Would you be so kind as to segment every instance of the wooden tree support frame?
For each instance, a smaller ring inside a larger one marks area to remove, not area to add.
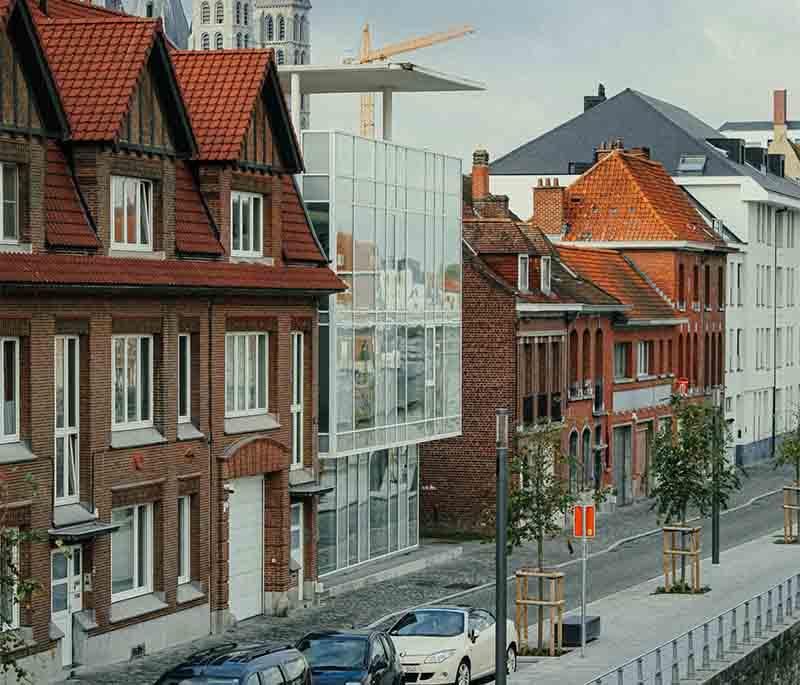
[[[516,581],[516,626],[521,645],[528,646],[529,631],[528,606],[544,606],[549,612],[550,626],[549,651],[550,657],[561,653],[563,642],[563,616],[565,607],[564,590],[564,572],[551,571],[535,568],[522,568],[515,573]],[[529,578],[543,579],[548,597],[529,597]]]
[[[663,526],[663,564],[665,581],[664,585],[665,591],[669,592],[676,581],[678,569],[678,558],[685,557],[690,560],[692,592],[700,593],[700,554],[701,550],[700,539],[701,528],[696,526],[676,525],[676,526]],[[689,544],[688,548],[683,545],[688,534]],[[682,540],[679,547],[678,539]]]
[[[800,530],[795,531],[795,519],[798,517],[796,512],[800,511],[800,484],[795,483],[792,485],[783,487],[783,491],[784,499],[783,503],[784,519],[784,543],[788,544],[796,542],[800,534]]]

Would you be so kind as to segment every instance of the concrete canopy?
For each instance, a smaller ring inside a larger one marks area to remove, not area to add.
[[[300,81],[300,89],[303,95],[324,94],[371,93],[389,90],[395,93],[448,92],[482,91],[486,89],[485,84],[461,77],[446,74],[408,62],[389,62],[370,64],[347,64],[326,66],[316,65],[283,65],[279,67],[280,80],[285,92],[290,92],[292,75],[298,76]]]

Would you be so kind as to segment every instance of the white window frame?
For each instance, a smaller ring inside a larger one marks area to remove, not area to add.
[[[650,376],[650,351],[651,353],[650,341],[639,341],[637,347],[637,377],[640,378]]]
[[[541,256],[540,273],[540,290],[545,294],[550,294],[551,290],[552,267],[551,262],[551,256]]]
[[[55,388],[58,381],[58,367],[54,362],[54,431],[53,482],[55,503],[58,505],[78,502],[80,490],[80,344],[78,336],[70,335],[56,336],[54,343],[54,355],[58,355],[60,345],[63,356],[62,382],[64,390],[63,425],[58,427],[58,412]],[[57,446],[59,438],[64,441],[64,455],[62,480],[66,493],[69,488],[70,461],[72,466],[75,488],[74,494],[59,496],[57,485],[58,480],[57,465]],[[68,387],[68,353],[70,341],[74,342],[75,356],[75,379],[74,396],[69,398]],[[68,426],[70,403],[74,403],[75,411],[75,426]]]
[[[291,332],[292,369],[292,403],[290,408],[292,423],[292,468],[302,468],[304,461],[304,431],[303,427],[304,417],[304,332]]]
[[[264,198],[262,194],[239,191],[231,191],[231,198],[230,241],[231,255],[236,256],[256,258],[262,257],[264,249],[263,236]],[[250,214],[250,244],[246,249],[242,244],[242,233],[243,199],[249,200]],[[240,235],[239,240],[239,248],[235,247],[235,228],[234,203],[238,199],[239,211],[238,223]],[[258,249],[253,248],[256,229],[256,221],[258,233]],[[255,200],[257,200],[260,212],[255,211]]]
[[[191,423],[191,399],[192,395],[191,382],[191,370],[192,366],[191,347],[191,337],[189,333],[183,334],[179,334],[178,355],[177,383],[178,387],[178,423]],[[186,368],[186,381],[184,388],[181,384],[181,352],[185,344]],[[181,414],[180,408],[182,394],[187,413],[188,414]]]
[[[19,244],[21,239],[20,231],[19,210],[19,169],[17,164],[4,162],[0,164],[0,244]],[[14,237],[4,237],[6,229],[4,224],[5,218],[5,208],[7,204],[12,204],[14,208],[13,216],[14,218]],[[13,172],[15,179],[15,196],[11,199],[6,198],[4,194],[5,181],[5,175],[9,169]]]
[[[0,337],[0,444],[20,442],[20,404],[21,400],[20,379],[20,339],[17,337]],[[5,392],[5,345],[9,342],[14,343],[14,391],[15,395],[14,400],[14,405],[15,413],[14,422],[15,432],[8,434],[4,433],[4,417],[1,413],[5,411],[2,403]]]
[[[530,279],[529,274],[529,256],[526,254],[518,254],[518,281],[517,286],[520,291],[527,292],[529,289],[529,283]]]
[[[153,404],[154,394],[153,384],[154,374],[154,339],[152,335],[132,334],[134,335],[113,335],[111,342],[111,367],[112,391],[111,396],[112,430],[117,431],[130,430],[153,427],[154,408]],[[127,371],[128,365],[128,340],[137,339],[137,420],[127,421],[128,411]],[[124,340],[123,375],[124,421],[117,422],[115,415],[116,382],[115,351],[115,345],[118,340]],[[149,403],[150,415],[148,419],[141,419],[142,398],[141,377],[140,369],[142,356],[142,347],[141,340],[149,339]]]
[[[629,367],[630,361],[630,342],[619,342],[614,344],[613,357],[613,367],[614,381],[625,380],[630,378],[629,374],[631,370]],[[618,345],[625,350],[625,375],[617,375],[616,360],[616,353]]]
[[[153,536],[154,528],[152,503],[146,503],[114,508],[112,512],[112,523],[114,512],[129,509],[134,509],[133,519],[134,543],[131,552],[134,579],[134,585],[132,589],[117,593],[113,593],[113,533],[111,540],[111,568],[110,581],[112,585],[111,603],[117,602],[151,593],[153,581]],[[144,571],[146,578],[142,579],[137,577],[139,565],[139,536],[140,532],[139,519],[139,511],[143,507],[145,511],[145,540],[144,549],[146,557],[144,565]]]
[[[226,368],[225,379],[225,417],[229,418],[267,414],[269,405],[269,334],[265,332],[250,331],[246,332],[226,332],[225,359]],[[255,336],[256,352],[256,366],[259,366],[258,353],[258,341],[262,336],[265,340],[264,349],[263,369],[256,368],[256,407],[250,407],[229,409],[228,384],[228,374],[229,346],[232,345],[234,406],[238,403],[239,369],[238,361],[239,349],[238,339],[245,337],[245,376],[244,380],[245,398],[245,405],[248,404],[248,391],[251,374],[248,351],[251,336]],[[258,378],[262,372],[264,376],[264,401],[261,407],[258,402]]]
[[[0,614],[0,630],[17,630],[20,626],[20,604],[16,594],[17,589],[15,581],[4,588],[10,594],[11,604],[11,621],[7,623]],[[11,544],[10,564],[19,569],[19,543]],[[18,533],[18,529],[11,527],[8,531],[16,536]],[[3,563],[0,559],[0,572],[3,572]],[[2,545],[0,545],[0,554],[2,554]]]
[[[111,245],[113,249],[129,251],[152,251],[153,239],[153,182],[147,179],[124,176],[111,176],[110,208],[110,227]],[[127,214],[126,189],[129,184],[135,184],[136,208],[136,232],[137,240],[131,243],[127,241]],[[117,186],[122,183],[123,211],[122,215],[123,227],[123,241],[116,241],[115,208],[114,206]],[[140,241],[140,230],[142,218],[141,195],[140,189],[143,185],[147,190],[147,208],[145,208],[148,234],[146,243]],[[209,34],[203,34],[204,40]]]
[[[183,569],[183,573],[178,575],[177,581],[179,585],[191,582],[191,496],[187,495],[178,498],[178,508],[177,512],[178,520],[177,531],[178,529],[178,550],[179,558],[178,569]],[[183,521],[183,527],[179,524]]]

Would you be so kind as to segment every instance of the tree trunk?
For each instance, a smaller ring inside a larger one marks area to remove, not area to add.
[[[537,614],[537,646],[540,654],[543,647],[543,634],[544,612],[544,607],[539,604]],[[537,564],[540,573],[543,569],[543,542],[544,532],[540,530],[537,542]],[[544,578],[538,577],[538,597],[540,601],[543,599],[544,589]],[[551,630],[554,628],[551,625]]]

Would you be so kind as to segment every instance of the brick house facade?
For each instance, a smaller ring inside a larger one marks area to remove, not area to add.
[[[678,378],[688,377],[690,394],[701,396],[722,383],[724,311],[718,296],[725,267],[725,249],[660,166],[645,159],[645,151],[601,155],[598,163],[567,189],[549,180],[534,189],[536,213],[530,222],[522,222],[509,212],[507,197],[490,195],[483,171],[489,159],[484,151],[475,152],[469,207],[464,210],[464,436],[425,447],[422,463],[423,517],[429,529],[481,528],[482,512],[494,508],[495,480],[494,411],[504,405],[512,408],[512,425],[553,421],[562,426],[562,451],[572,457],[573,469],[564,464],[562,474],[576,492],[601,485],[613,487],[618,505],[648,496],[651,485],[650,466],[652,442],[657,431],[671,425],[670,398]],[[688,273],[683,289],[698,292],[698,305],[677,305],[678,274]],[[659,236],[659,232],[688,233],[655,244],[635,240],[642,235]],[[470,496],[453,497],[453,490]]]
[[[167,44],[159,21],[136,19],[69,0],[53,0],[41,6],[13,0],[0,7],[4,30],[0,36],[0,152],[4,209],[0,242],[2,431],[0,438],[3,525],[38,532],[46,537],[3,552],[4,563],[15,554],[23,574],[43,584],[27,607],[3,602],[5,617],[27,642],[20,655],[38,683],[61,678],[64,666],[104,664],[205,635],[255,612],[285,612],[292,604],[313,601],[316,575],[316,507],[319,494],[316,434],[317,298],[342,289],[314,235],[291,176],[303,169],[270,50],[206,54],[177,52]],[[243,559],[234,526],[259,550],[259,559]]]

